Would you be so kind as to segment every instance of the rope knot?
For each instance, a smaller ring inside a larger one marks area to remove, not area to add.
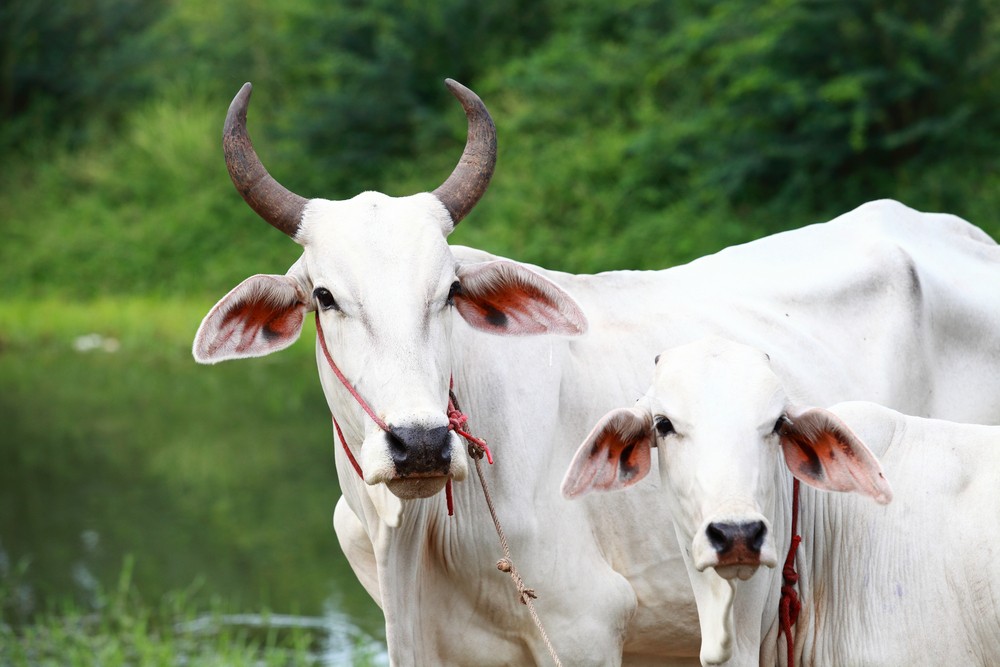
[[[794,558],[789,558],[784,565],[782,572],[783,581],[788,586],[793,586],[799,581],[799,576],[794,567]],[[802,539],[800,535],[793,535],[790,547],[790,556],[796,551]]]
[[[458,406],[457,400],[453,391],[449,390],[449,403],[447,411],[449,422],[448,428],[456,433],[467,441],[469,455],[474,459],[482,459],[484,455],[489,463],[493,465],[493,457],[485,441],[469,433],[464,429],[468,421],[467,415],[462,412]]]
[[[791,585],[786,585],[781,586],[781,599],[779,605],[779,615],[783,628],[787,628],[790,632],[790,627],[796,624],[801,608],[801,601],[796,592]]]
[[[779,633],[784,634],[786,641],[787,663],[790,667],[794,667],[794,638],[792,630],[792,626],[796,624],[801,608],[801,601],[794,587],[800,578],[795,570],[795,555],[798,547],[802,540],[797,528],[799,493],[799,479],[793,479],[791,532],[792,536],[788,553],[782,571],[783,582],[779,604]]]
[[[468,416],[456,409],[450,404],[448,412],[449,426],[449,430],[459,430],[464,428],[468,420]]]

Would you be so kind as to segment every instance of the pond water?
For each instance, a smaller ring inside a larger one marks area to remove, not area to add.
[[[186,345],[177,344],[83,339],[5,343],[0,335],[0,577],[18,576],[17,594],[5,602],[4,614],[25,615],[67,596],[86,606],[103,590],[112,590],[127,557],[134,560],[133,582],[141,597],[152,602],[171,592],[184,591],[206,609],[228,612],[230,622],[251,623],[258,613],[290,623],[320,623],[327,629],[328,664],[350,664],[349,652],[360,646],[367,654],[384,652],[383,616],[355,578],[341,552],[330,521],[339,493],[334,465],[330,422],[309,346],[302,345],[270,358],[203,367],[194,364]]]

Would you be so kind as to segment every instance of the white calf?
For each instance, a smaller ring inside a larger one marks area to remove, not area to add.
[[[794,632],[792,655],[796,665],[989,665],[1000,659],[1000,534],[1000,427],[972,425],[906,416],[873,403],[845,402],[828,409],[798,407],[786,394],[763,352],[715,337],[671,349],[658,357],[653,385],[634,407],[615,410],[606,415],[582,444],[563,482],[563,493],[568,497],[631,486],[654,467],[649,450],[656,446],[661,483],[672,515],[650,530],[664,529],[672,518],[695,595],[702,632],[702,664],[786,665],[787,644],[780,634],[779,601],[783,575],[775,565],[786,556],[791,542],[792,476],[817,490],[853,492],[833,495],[802,487],[797,531],[804,539],[796,554],[802,608]]]

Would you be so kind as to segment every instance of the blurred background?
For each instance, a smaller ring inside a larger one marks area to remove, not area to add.
[[[578,272],[665,267],[770,233],[829,219],[871,199],[892,197],[918,209],[956,213],[1000,238],[1000,7],[994,0],[617,0],[440,0],[430,3],[401,0],[63,0],[6,0],[0,4],[0,570],[0,664],[384,664],[381,614],[353,578],[332,532],[331,517],[338,495],[328,414],[316,375],[311,333],[288,351],[262,359],[200,368],[189,350],[198,322],[218,298],[251,273],[283,273],[298,256],[297,246],[253,215],[232,186],[221,155],[221,127],[229,102],[246,80],[255,84],[248,125],[262,160],[279,182],[307,197],[347,198],[366,189],[401,195],[431,190],[448,176],[464,145],[466,120],[442,80],[453,77],[479,92],[498,124],[499,161],[492,187],[451,241],[556,269]]]

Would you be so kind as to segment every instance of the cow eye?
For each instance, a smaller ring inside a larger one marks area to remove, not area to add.
[[[785,415],[781,415],[776,421],[774,426],[773,433],[778,435],[782,435],[786,427],[791,425],[791,420]]]
[[[461,283],[457,280],[452,283],[447,298],[447,305],[454,305],[454,297],[461,292]]]
[[[313,296],[321,309],[326,310],[340,310],[339,306],[330,291],[323,287],[314,288]]]
[[[663,416],[657,416],[654,422],[654,425],[657,432],[661,437],[665,437],[675,432],[674,426],[670,420]]]

